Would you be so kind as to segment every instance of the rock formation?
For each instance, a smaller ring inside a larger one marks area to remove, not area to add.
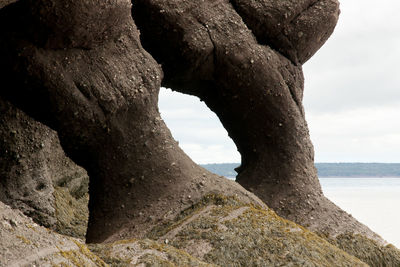
[[[237,194],[250,201],[259,201],[237,184],[212,174],[192,162],[177,145],[159,115],[157,107],[158,92],[162,75],[160,67],[140,45],[138,32],[133,22],[128,1],[19,1],[0,10],[0,18],[3,37],[0,47],[2,57],[1,70],[7,86],[1,92],[4,97],[29,114],[57,131],[63,148],[72,159],[87,170],[90,178],[89,223],[87,233],[87,242],[101,242],[123,229],[129,229],[127,236],[140,236],[151,225],[163,219],[166,213],[173,215],[211,191]]]
[[[362,232],[370,236],[374,234],[324,197],[321,190],[314,164],[314,153],[304,115],[302,100],[304,85],[303,74],[301,65],[319,49],[333,31],[339,15],[339,3],[335,0],[280,1],[276,0],[250,1],[233,0],[229,1],[182,1],[138,0],[134,2],[132,13],[136,23],[141,30],[141,39],[144,46],[162,66],[165,73],[163,85],[184,93],[196,95],[202,100],[216,113],[236,145],[242,157],[242,163],[238,170],[237,182],[260,198],[280,215],[316,231],[334,235],[348,231]]]
[[[18,267],[21,266],[106,266],[102,260],[94,254],[90,252],[86,246],[79,240],[51,232],[46,228],[40,226],[24,215],[19,210],[14,210],[0,202],[0,266]]]
[[[235,198],[242,206],[257,207],[256,214],[270,211],[263,201],[281,216],[332,238],[347,232],[359,233],[383,243],[382,239],[332,203],[323,196],[313,162],[313,148],[310,140],[302,106],[303,84],[302,64],[314,54],[332,32],[339,14],[338,4],[336,0],[191,1],[187,0],[135,0],[132,10],[129,0],[21,0],[2,3],[0,10],[0,26],[2,37],[0,41],[0,72],[2,76],[1,98],[15,106],[10,115],[2,115],[2,127],[9,127],[13,116],[21,111],[56,131],[66,155],[86,170],[89,176],[89,217],[86,242],[103,243],[129,238],[160,237],[151,234],[174,221],[180,221],[188,208],[203,201],[205,195],[221,195]],[[237,183],[208,172],[194,163],[179,147],[160,117],[157,106],[159,88],[161,84],[181,92],[198,96],[216,113],[241,153],[242,163],[238,171]],[[351,262],[363,263],[328,244],[312,233],[317,240],[309,251],[325,246],[333,255],[336,250],[351,267]],[[305,230],[293,236],[306,242],[304,235],[312,234]],[[265,237],[265,228],[255,227],[254,231]],[[2,179],[5,188],[9,188],[10,179]],[[32,136],[36,135],[35,130],[46,132],[44,128],[33,128]],[[209,227],[201,219],[197,227]],[[293,253],[305,259],[299,250]],[[273,212],[268,215],[273,217],[282,222]],[[372,249],[382,249],[375,242]],[[220,262],[200,257],[210,263]],[[289,232],[297,227],[290,223]],[[245,217],[253,223],[258,220]],[[29,142],[21,141],[28,147]],[[243,229],[236,225],[233,229]],[[353,246],[348,251],[355,251]]]
[[[77,237],[85,237],[87,223],[88,177],[85,171],[73,163],[64,153],[59,143],[57,133],[40,123],[34,120],[7,102],[0,99],[0,201],[20,210],[39,224],[64,234]]]
[[[327,242],[313,233],[293,223],[280,218],[271,210],[260,209],[256,207],[247,205],[234,198],[227,198],[215,196],[208,196],[168,224],[156,228],[148,235],[159,240],[159,242],[147,239],[137,240],[138,239],[120,240],[112,243],[84,245],[80,240],[56,234],[36,224],[30,219],[25,217],[17,210],[13,210],[0,202],[0,244],[7,243],[8,247],[0,246],[0,266],[7,266],[157,266],[225,266],[233,264],[241,266],[287,265],[291,264],[320,267],[337,265],[344,266],[368,266],[359,260]],[[282,235],[285,239],[282,245]],[[259,232],[266,232],[262,236]]]
[[[257,206],[242,203],[233,197],[224,197],[213,195],[202,198],[201,202],[186,210],[178,217],[166,224],[153,229],[148,235],[151,239],[158,241],[158,247],[163,247],[166,243],[176,248],[186,251],[191,255],[205,262],[221,266],[350,266],[367,266],[363,262],[333,246],[320,237],[304,228],[279,217],[270,209],[261,209]],[[93,249],[100,255],[112,255],[103,257],[104,262],[109,262],[113,259],[126,259],[135,258],[135,252],[123,254],[119,251],[126,251],[126,249],[137,242],[127,241],[114,244],[99,245],[100,250]],[[175,262],[176,266],[193,266],[183,262]],[[176,255],[169,258],[176,259]]]

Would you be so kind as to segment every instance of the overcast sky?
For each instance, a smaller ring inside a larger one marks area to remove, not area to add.
[[[324,46],[304,65],[305,83],[304,104],[312,141],[314,145],[316,162],[400,162],[400,15],[400,0],[342,0],[340,19],[334,33]],[[197,98],[162,89],[160,95],[159,106],[162,117],[170,128],[175,139],[179,141],[180,145],[192,159],[198,163],[240,162],[240,154],[215,115],[201,102]]]

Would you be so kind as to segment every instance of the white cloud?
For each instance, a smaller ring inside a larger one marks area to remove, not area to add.
[[[337,27],[333,35],[317,54],[304,65],[305,79],[305,90],[304,103],[312,140],[316,151],[316,161],[333,162],[341,161],[346,162],[399,162],[400,156],[400,125],[398,121],[400,114],[400,78],[398,64],[400,57],[400,18],[397,13],[400,8],[400,2],[393,0],[374,1],[370,0],[341,0],[341,7],[342,13]]]
[[[383,0],[378,2],[370,0],[342,0],[341,5],[342,13],[337,27],[333,35],[314,57],[304,65],[305,79],[305,97],[304,102],[306,110],[323,112],[363,107],[378,106],[400,102],[400,76],[398,72],[398,63],[400,56],[400,17],[396,14],[400,8],[400,2],[393,0]]]
[[[236,150],[235,146],[213,145],[208,146],[197,143],[184,143],[180,144],[181,148],[188,153],[189,156],[199,164],[212,163],[236,163],[240,162],[240,156]]]
[[[311,138],[314,144],[316,161],[319,162],[396,162],[400,157],[400,124],[397,122],[400,115],[400,109],[396,106],[387,106],[389,107],[369,108],[362,108],[353,110],[328,113],[316,113],[308,112],[307,117],[311,134]]]
[[[161,88],[159,99],[159,107],[162,118],[170,129],[174,138],[178,141],[181,148],[196,162],[202,164],[207,163],[240,162],[240,156],[233,142],[230,138],[217,117],[207,106],[196,97],[185,95],[163,88]]]

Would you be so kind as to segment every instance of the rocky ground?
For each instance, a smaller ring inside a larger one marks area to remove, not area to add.
[[[400,266],[400,251],[391,245],[383,247],[365,237],[348,235],[333,239],[319,236],[303,227],[279,217],[275,212],[267,208],[244,203],[233,197],[227,197],[220,195],[208,195],[173,219],[155,227],[142,239],[120,240],[112,243],[90,244],[86,245],[83,240],[56,233],[37,224],[20,212],[0,203],[0,266]],[[362,246],[363,250],[358,249]]]
[[[104,262],[98,257],[91,253],[82,242],[83,241],[74,238],[58,234],[33,222],[33,220],[25,216],[19,210],[14,210],[0,202],[0,237],[1,242],[0,251],[0,266],[93,266],[105,266]]]

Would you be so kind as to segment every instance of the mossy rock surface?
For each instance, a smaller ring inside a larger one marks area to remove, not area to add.
[[[159,243],[149,239],[139,240],[131,239],[133,240],[124,240],[106,244],[93,244],[89,246],[93,253],[100,256],[106,263],[113,267],[132,266],[172,267],[175,266],[214,266],[216,265],[206,263],[190,255],[186,252],[165,244]]]
[[[68,188],[64,187],[55,187],[53,192],[54,198],[54,205],[56,222],[55,227],[55,231],[61,234],[78,238],[83,239],[85,238],[88,220],[88,204],[89,196],[87,193],[79,197],[73,196]]]
[[[0,266],[94,266],[107,266],[105,262],[103,261],[89,250],[82,240],[77,239],[61,235],[36,224],[32,219],[25,216],[18,210],[14,210],[0,202]]]
[[[379,245],[376,241],[369,239],[364,236],[357,234],[353,234],[349,233],[340,235],[334,239],[328,239],[328,241],[343,250],[350,254],[355,256],[363,261],[373,267],[400,267],[400,250],[394,246],[390,244],[385,246]]]
[[[185,250],[190,254],[208,263],[223,266],[347,266],[368,266],[355,257],[350,255],[312,232],[294,223],[281,218],[273,211],[243,203],[232,197],[210,195],[206,197],[199,203],[186,210],[172,222],[155,228],[151,231],[148,237],[162,242],[166,242],[177,248]]]
[[[369,239],[362,236],[349,234],[339,236],[335,239],[323,238],[294,223],[281,218],[271,210],[244,203],[232,197],[210,195],[203,198],[200,202],[185,210],[174,220],[152,229],[148,236],[155,240],[145,239],[122,240],[113,243],[85,245],[82,240],[64,236],[40,226],[17,210],[13,210],[0,202],[0,266],[22,266],[26,265],[47,266],[369,266],[400,266],[400,254],[398,249],[390,245],[384,247]]]

